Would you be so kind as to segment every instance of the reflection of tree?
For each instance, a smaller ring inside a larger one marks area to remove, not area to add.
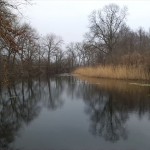
[[[44,106],[48,108],[50,110],[56,110],[57,108],[62,106],[63,104],[63,100],[61,96],[61,95],[63,91],[63,87],[62,82],[60,78],[51,78],[47,77],[46,79],[46,83],[44,83],[44,86],[47,85],[46,88],[41,88],[44,90],[41,92],[46,94],[43,94],[42,98],[44,103]]]
[[[124,102],[118,101],[117,95],[108,92],[101,89],[99,89],[85,82],[80,82],[76,79],[72,77],[68,77],[67,84],[67,91],[68,97],[74,97],[74,98],[78,97],[83,99],[86,104],[86,113],[91,116],[90,117],[90,132],[94,135],[98,135],[105,138],[105,140],[108,140],[114,142],[120,139],[121,138],[125,139],[127,136],[126,128],[125,127],[125,123],[128,118],[128,111],[130,107],[128,109],[128,105],[124,106]]]
[[[139,117],[143,116],[146,113],[150,114],[150,102],[146,96],[148,94],[144,93],[139,94],[135,92],[134,93],[130,92],[118,91],[114,91],[114,89],[110,90],[103,89],[103,87],[94,86],[89,84],[84,84],[78,85],[78,89],[76,95],[77,96],[82,97],[86,105],[86,111],[85,111],[90,117],[90,132],[94,135],[98,135],[106,140],[113,142],[117,141],[122,138],[122,139],[126,139],[127,137],[126,122],[130,116],[129,113],[133,113],[138,114]]]
[[[110,95],[101,95],[100,94],[99,99],[93,99],[89,102],[89,106],[88,111],[90,115],[91,125],[91,131],[94,135],[98,135],[104,137],[106,141],[107,140],[114,142],[120,139],[121,138],[126,138],[127,134],[126,136],[125,122],[127,118],[127,114],[125,113],[121,113],[117,111],[116,110],[115,106],[111,103],[113,103],[112,96]]]
[[[109,141],[114,142],[120,139],[125,139],[127,136],[126,123],[129,117],[130,117],[129,113],[134,113],[141,117],[147,113],[150,117],[150,104],[149,97],[146,97],[147,93],[140,94],[136,93],[120,91],[108,90],[104,88],[91,85],[86,82],[79,81],[79,80],[70,76],[69,77],[65,77],[54,77],[43,79],[40,78],[36,80],[36,79],[32,80],[30,77],[28,80],[23,80],[20,82],[12,84],[11,87],[1,87],[0,94],[0,149],[7,150],[11,150],[11,144],[15,139],[19,131],[19,129],[25,125],[27,125],[36,117],[37,117],[43,105],[50,110],[55,110],[61,107],[64,102],[64,98],[81,99],[85,102],[86,107],[85,112],[89,115],[90,121],[90,132],[94,135],[98,135]]]
[[[114,142],[122,138],[125,139],[127,138],[127,132],[125,126],[125,124],[128,118],[128,113],[132,104],[133,103],[128,103],[131,95],[128,96],[122,95],[124,93],[119,93],[119,95],[115,94],[117,93],[112,93],[106,90],[100,89],[83,81],[84,82],[81,82],[75,78],[69,77],[67,82],[68,86],[67,90],[67,94],[72,97],[78,97],[83,99],[86,104],[86,113],[91,116],[90,117],[90,132],[94,135],[98,135],[109,141]],[[125,96],[125,99],[121,100]]]
[[[25,86],[24,81],[23,81],[19,84],[17,86],[14,84],[10,87],[5,88],[1,93],[0,106],[0,149],[6,149],[10,150],[10,142],[11,144],[14,140],[16,136],[17,132],[24,123],[27,124],[35,118],[38,114],[40,110],[40,109],[37,104],[37,102],[36,100],[38,96],[36,92],[36,84],[34,85],[31,84],[32,80],[28,81]],[[34,87],[35,91],[31,89],[33,89]]]
[[[67,95],[71,95],[72,100],[75,95],[76,97],[75,93],[76,87],[77,89],[78,80],[72,76],[68,76],[67,79],[65,76],[63,79],[67,84],[67,90],[66,88]]]
[[[10,149],[8,144],[12,142],[13,142],[13,141],[15,137],[14,135],[15,135],[17,131],[20,127],[21,123],[18,118],[18,114],[16,114],[13,110],[12,105],[7,102],[3,102],[3,104],[1,103],[0,120],[0,149]]]
[[[33,80],[30,78],[27,80],[23,80],[17,84],[13,83],[8,87],[3,87],[0,93],[0,149],[7,150],[11,150],[11,144],[15,139],[17,135],[19,130],[24,124],[27,125],[36,117],[37,117],[41,109],[41,105],[42,103],[46,104],[46,107],[50,109],[54,110],[60,106],[61,106],[63,102],[61,98],[61,94],[63,90],[62,81],[55,78],[46,80],[46,83],[41,81],[41,79],[37,80]],[[45,86],[46,84],[47,82],[47,86]]]

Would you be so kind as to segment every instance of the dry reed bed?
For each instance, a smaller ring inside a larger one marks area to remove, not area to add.
[[[96,67],[84,67],[76,69],[76,70],[72,73],[77,74],[89,77],[104,78],[118,79],[139,80],[150,80],[150,76],[149,72],[145,69],[141,67],[125,66],[100,66]]]

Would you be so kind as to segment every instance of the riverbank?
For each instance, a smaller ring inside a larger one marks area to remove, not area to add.
[[[75,74],[78,74],[84,76],[98,78],[104,78],[117,79],[134,80],[150,80],[150,73],[145,69],[141,67],[125,66],[114,66],[108,65],[110,66],[104,66],[90,67],[86,67],[78,68],[72,72]]]

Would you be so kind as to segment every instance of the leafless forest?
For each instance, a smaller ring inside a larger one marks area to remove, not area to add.
[[[138,68],[142,68],[144,72],[149,74],[150,70],[150,31],[145,31],[145,29],[141,27],[136,30],[131,29],[126,23],[127,15],[127,7],[120,8],[117,4],[111,4],[107,5],[103,8],[98,11],[93,11],[89,16],[89,30],[84,36],[84,40],[80,42],[72,42],[66,46],[62,38],[60,36],[53,33],[49,33],[41,38],[34,27],[32,27],[26,23],[22,24],[19,20],[18,14],[13,12],[19,12],[18,3],[13,3],[7,0],[0,0],[0,81],[6,82],[8,76],[14,77],[19,76],[36,76],[44,73],[51,74],[55,74],[60,73],[69,72],[79,67],[90,66],[90,67],[97,66],[122,66]],[[30,1],[25,1],[22,3],[29,3],[30,6]]]

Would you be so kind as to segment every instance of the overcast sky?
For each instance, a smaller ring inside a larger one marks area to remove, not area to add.
[[[150,0],[138,0],[140,1],[134,0],[115,0],[117,1],[109,0],[56,0],[32,0],[33,5],[25,7],[24,12],[23,10],[24,17],[25,15],[24,20],[32,25],[41,35],[45,35],[48,33],[54,33],[57,35],[61,36],[66,43],[73,42],[82,41],[84,33],[88,31],[88,23],[89,25],[88,17],[93,10],[97,10],[102,8],[106,5],[111,4],[109,3],[114,3],[120,6],[120,7],[127,6],[128,10],[127,23],[132,29],[138,29],[138,27],[142,27],[146,29],[148,32],[148,30],[150,26]]]

